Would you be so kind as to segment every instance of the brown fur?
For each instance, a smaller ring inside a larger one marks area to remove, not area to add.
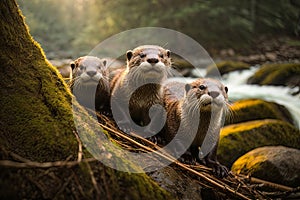
[[[154,105],[157,104],[163,105],[162,94],[162,88],[160,84],[167,78],[171,66],[170,51],[154,45],[145,45],[135,48],[132,52],[131,50],[126,52],[127,60],[127,65],[125,69],[115,76],[111,83],[112,93],[112,99],[119,102],[116,104],[120,118],[116,120],[120,128],[128,132],[132,130],[132,124],[130,123],[131,119],[137,124],[143,126],[148,125],[151,120],[148,113],[150,108]],[[129,103],[129,110],[130,116],[123,107],[128,107],[128,101]],[[151,127],[150,130],[144,130],[147,131],[152,132]]]
[[[164,138],[169,142],[173,139],[178,132],[180,126],[183,126],[181,140],[185,140],[186,137],[193,137],[191,134],[196,130],[197,132],[191,144],[190,149],[192,156],[196,158],[199,161],[213,168],[216,175],[222,177],[228,175],[228,170],[223,166],[218,163],[216,156],[216,152],[218,144],[217,141],[214,147],[212,147],[210,152],[203,159],[199,157],[199,152],[198,148],[202,145],[204,139],[207,134],[216,134],[219,138],[219,133],[223,120],[224,116],[229,109],[228,104],[227,88],[217,80],[200,78],[190,84],[178,83],[168,83],[165,88],[164,95],[165,93],[164,99],[167,112],[167,117],[166,130],[164,133]],[[183,92],[185,87],[186,93],[184,94],[174,94],[174,92]],[[182,144],[177,144],[174,150],[176,152],[176,148],[181,148]],[[196,120],[200,120],[198,124],[195,123]],[[199,116],[199,119],[194,118]],[[194,127],[198,128],[193,130]],[[182,141],[178,141],[180,142],[185,143]]]
[[[90,109],[96,109],[96,111],[106,114],[108,114],[110,110],[109,102],[110,100],[110,95],[108,75],[108,71],[106,65],[106,60],[102,60],[96,57],[90,56],[86,56],[76,59],[71,65],[73,71],[71,84],[71,88],[78,102],[84,106]],[[95,104],[95,108],[91,107]],[[95,94],[95,99],[92,98]]]

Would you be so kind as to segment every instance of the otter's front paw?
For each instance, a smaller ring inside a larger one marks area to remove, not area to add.
[[[130,122],[124,121],[121,121],[117,122],[117,124],[119,128],[119,129],[128,134],[131,134],[129,133],[133,130],[132,129]]]
[[[158,138],[156,136],[152,136],[146,139],[148,139],[148,140],[155,144],[159,143],[158,142]]]
[[[216,177],[220,178],[224,178],[228,176],[229,172],[228,168],[226,166],[222,165],[219,163],[215,163],[210,167],[212,167],[213,173]]]

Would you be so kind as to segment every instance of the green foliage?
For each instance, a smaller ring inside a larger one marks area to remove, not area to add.
[[[297,34],[299,27],[297,26],[299,5],[290,1],[280,0],[275,2],[270,0],[264,1],[251,0],[249,1],[238,1],[228,0],[220,1],[216,0],[208,1],[153,0],[149,1],[127,0],[110,1],[102,0],[68,0],[64,1],[56,0],[38,0],[26,1],[18,0],[21,8],[31,29],[33,35],[42,45],[46,49],[46,53],[61,51],[67,52],[74,57],[87,53],[100,42],[110,36],[119,32],[138,27],[153,26],[169,28],[180,31],[190,36],[199,42],[206,48],[215,47],[233,47],[244,46],[250,43],[253,38],[262,34],[286,34],[293,35]]]

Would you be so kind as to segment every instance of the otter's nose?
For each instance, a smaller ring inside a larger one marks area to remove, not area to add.
[[[158,63],[158,59],[156,58],[148,58],[147,61],[148,63],[153,64]]]
[[[216,91],[212,91],[208,93],[212,98],[214,98],[218,97],[220,93]]]
[[[95,76],[97,72],[95,71],[87,71],[86,73],[91,77]]]

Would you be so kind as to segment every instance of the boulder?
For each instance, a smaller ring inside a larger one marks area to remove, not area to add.
[[[197,181],[192,179],[185,174],[184,173],[180,173],[168,165],[167,167],[159,169],[154,172],[150,174],[150,177],[161,187],[167,191],[175,197],[179,199],[191,199],[200,200],[202,199],[201,194],[202,188]]]
[[[233,71],[240,70],[238,71],[249,69],[250,67],[251,66],[247,64],[242,62],[230,61],[224,61],[216,63],[216,67],[215,65],[210,65],[212,66],[207,67],[207,72],[206,76],[211,77],[212,77],[225,74]]]
[[[277,119],[285,121],[290,123],[293,124],[293,119],[289,111],[283,106],[274,102],[270,102],[259,99],[244,99],[246,100],[241,100],[237,101],[231,106],[231,110],[232,110],[231,114],[226,120],[225,125],[232,124],[249,121],[253,120],[264,119]]]
[[[300,86],[294,84],[295,80],[299,80],[300,76],[300,63],[287,63],[285,64],[268,64],[262,65],[260,69],[251,77],[247,80],[248,84],[271,85],[294,86]]]
[[[259,147],[272,145],[274,146],[283,145],[289,147],[296,148],[300,149],[300,131],[295,127],[289,123],[279,120],[267,119],[265,120],[259,120],[247,122],[226,126],[221,130],[220,137],[220,143],[218,149],[218,160],[223,164],[229,167],[233,164],[235,160],[249,151]]]
[[[248,175],[265,180],[272,182],[281,184],[293,187],[298,187],[300,183],[300,169],[299,165],[300,157],[300,150],[286,147],[282,146],[269,146],[257,148],[247,153],[241,157],[234,163],[232,167],[232,171],[238,174],[243,174]]]

